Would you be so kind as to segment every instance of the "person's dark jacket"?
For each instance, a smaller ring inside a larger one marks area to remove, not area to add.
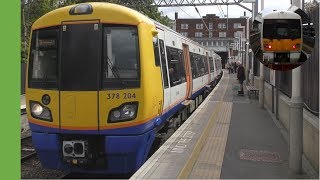
[[[245,70],[243,66],[241,65],[239,65],[237,75],[238,80],[240,81],[244,81],[245,79]]]

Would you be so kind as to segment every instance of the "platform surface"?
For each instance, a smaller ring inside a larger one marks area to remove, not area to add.
[[[20,108],[21,110],[26,108],[26,101],[25,94],[21,95],[20,96]]]
[[[259,107],[256,99],[250,99],[246,96],[237,96],[237,87],[238,85],[235,74],[229,74],[224,70],[224,74],[219,83],[199,107],[188,119],[148,160],[130,179],[175,179],[180,178],[203,179],[212,179],[225,178],[229,179],[248,178],[287,178],[288,166],[288,152],[287,145],[279,130],[267,112]]]

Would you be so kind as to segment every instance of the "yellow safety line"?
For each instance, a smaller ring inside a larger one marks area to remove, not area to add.
[[[210,118],[205,129],[201,135],[187,162],[181,171],[178,177],[178,179],[186,179],[188,178],[197,159],[201,151],[206,139],[209,134],[210,130],[211,130],[214,123],[215,115],[216,117],[217,112],[219,112],[221,108],[222,101],[227,89],[229,81],[229,78],[227,78],[227,81],[226,86],[223,92],[223,96],[221,96],[220,102],[216,105],[218,106]]]

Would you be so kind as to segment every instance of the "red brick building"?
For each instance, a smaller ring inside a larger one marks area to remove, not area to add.
[[[230,56],[237,55],[231,50],[237,49],[234,45],[240,42],[241,33],[245,33],[242,35],[244,39],[245,37],[247,21],[247,17],[233,18],[221,18],[213,14],[208,14],[201,19],[179,19],[176,12],[176,22],[175,27],[176,25],[176,31],[187,37],[196,41],[205,46],[206,46],[215,51],[221,56],[224,61],[229,57],[228,53],[230,50]],[[205,23],[204,25],[203,20]]]

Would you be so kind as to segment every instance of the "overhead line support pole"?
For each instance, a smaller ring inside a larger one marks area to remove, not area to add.
[[[290,102],[289,106],[290,108],[289,139],[289,178],[299,178],[302,172],[302,164],[303,142],[303,107],[301,89],[301,66],[300,66],[292,70],[292,93]],[[292,5],[296,6],[300,8],[302,7],[301,3],[304,3],[304,0],[291,0]]]

